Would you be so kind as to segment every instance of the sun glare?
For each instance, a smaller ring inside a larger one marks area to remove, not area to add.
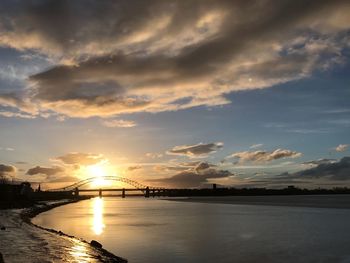
[[[97,187],[107,186],[111,184],[111,182],[107,180],[104,179],[104,176],[108,176],[109,174],[108,168],[105,165],[99,164],[95,165],[92,165],[88,167],[87,166],[87,171],[90,177],[95,177],[94,181],[92,182],[92,186]]]

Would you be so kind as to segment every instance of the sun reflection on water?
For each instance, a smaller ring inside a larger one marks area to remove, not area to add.
[[[73,262],[85,263],[89,263],[91,259],[90,255],[87,253],[87,249],[86,247],[82,245],[77,242],[76,243],[72,248],[71,248],[69,252],[72,257],[73,257],[75,261]]]
[[[103,199],[101,198],[95,198],[93,201],[92,206],[93,204],[93,212],[92,229],[95,234],[98,235],[102,234],[105,227],[103,219]]]

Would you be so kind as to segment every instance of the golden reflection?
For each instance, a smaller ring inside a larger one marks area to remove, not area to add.
[[[96,235],[98,235],[102,234],[105,227],[103,220],[103,199],[101,198],[96,198],[94,199],[93,200],[93,212],[92,229]]]
[[[69,252],[72,257],[77,261],[75,262],[84,263],[89,263],[90,261],[90,257],[87,253],[87,249],[86,247],[82,245],[77,243],[71,248],[70,252]]]

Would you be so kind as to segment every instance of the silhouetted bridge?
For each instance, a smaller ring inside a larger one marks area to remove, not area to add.
[[[76,196],[83,192],[96,193],[100,196],[103,196],[103,192],[120,192],[122,197],[125,198],[127,192],[142,192],[145,197],[156,196],[165,196],[169,194],[170,189],[159,187],[146,186],[136,181],[127,178],[116,176],[104,176],[100,177],[94,177],[88,178],[62,188],[51,189],[47,191],[54,192],[70,192]],[[112,181],[116,181],[125,183],[129,185],[133,186],[133,188],[94,188],[82,189],[83,186],[89,184],[93,183],[97,180]]]

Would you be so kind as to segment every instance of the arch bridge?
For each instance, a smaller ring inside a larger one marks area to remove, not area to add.
[[[76,196],[79,196],[79,193],[84,192],[98,192],[100,198],[103,194],[103,192],[121,192],[121,196],[125,199],[126,192],[130,192],[141,191],[145,197],[150,197],[150,195],[155,196],[162,196],[166,194],[167,189],[160,187],[147,186],[136,181],[127,178],[116,176],[102,176],[98,177],[91,177],[66,186],[61,188],[51,189],[47,191],[54,192],[70,192]],[[122,182],[128,184],[134,188],[98,188],[80,189],[85,185],[87,185],[101,179],[108,181],[113,181]]]

